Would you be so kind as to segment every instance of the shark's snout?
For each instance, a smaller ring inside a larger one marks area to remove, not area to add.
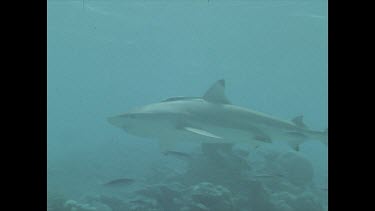
[[[118,127],[123,127],[123,118],[119,116],[111,116],[113,117],[108,117],[107,120],[111,125]]]

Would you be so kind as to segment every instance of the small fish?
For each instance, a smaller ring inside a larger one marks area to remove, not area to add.
[[[108,186],[112,186],[125,185],[129,185],[135,182],[135,180],[134,179],[126,178],[122,178],[118,179],[112,180],[101,185]]]
[[[166,151],[162,153],[166,156],[173,156],[177,158],[184,159],[190,159],[191,157],[191,155],[190,154],[176,151]]]

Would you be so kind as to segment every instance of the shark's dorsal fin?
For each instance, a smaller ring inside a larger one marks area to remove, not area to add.
[[[301,116],[298,116],[292,119],[292,121],[297,127],[306,128],[308,127],[304,124],[303,119],[303,115],[299,115]]]
[[[223,79],[221,80],[219,80],[209,88],[206,92],[203,97],[204,100],[215,103],[228,104],[230,104],[230,102],[226,97],[224,91],[225,93],[225,80]]]

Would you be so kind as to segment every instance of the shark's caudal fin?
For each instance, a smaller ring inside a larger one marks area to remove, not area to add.
[[[327,127],[325,131],[323,131],[323,139],[322,137],[321,142],[327,146],[328,146],[328,129]]]
[[[317,132],[314,133],[313,138],[315,138],[321,142],[325,145],[328,146],[328,127],[326,130]]]
[[[210,87],[206,92],[203,97],[205,100],[210,102],[217,103],[226,104],[230,104],[230,101],[226,98],[225,93],[225,80],[223,79],[221,80],[219,80]]]

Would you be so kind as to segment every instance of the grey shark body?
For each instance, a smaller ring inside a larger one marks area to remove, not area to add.
[[[267,144],[279,141],[286,142],[297,151],[299,144],[308,139],[312,139],[319,140],[326,144],[328,139],[327,135],[327,131],[314,131],[307,128],[302,121],[302,116],[297,117],[290,121],[282,120],[269,115],[231,104],[225,95],[225,80],[219,80],[209,89],[203,97],[175,97],[169,98],[161,102],[147,105],[126,113],[108,118],[108,120],[111,124],[123,129],[127,132],[137,136],[150,138],[159,140],[162,151],[171,149],[176,142],[183,141],[194,141],[202,143],[247,143],[257,146],[261,144]]]

